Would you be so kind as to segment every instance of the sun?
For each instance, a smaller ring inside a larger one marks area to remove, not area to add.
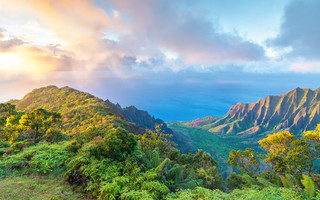
[[[0,53],[0,68],[1,72],[6,71],[17,71],[24,70],[22,60],[20,56],[14,53]]]
[[[26,75],[26,74],[30,77],[37,78],[42,77],[42,75],[46,73],[46,68],[42,67],[44,65],[43,62],[38,61],[36,58],[29,55],[28,52],[22,51],[18,52],[10,53],[0,53],[0,76],[2,76],[2,78],[8,77],[18,75]]]

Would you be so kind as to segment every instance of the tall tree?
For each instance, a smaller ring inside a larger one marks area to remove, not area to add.
[[[152,152],[155,148],[159,148],[159,149],[161,156],[163,155],[167,155],[173,150],[175,145],[170,139],[173,135],[167,134],[163,131],[161,126],[163,126],[157,124],[155,127],[155,131],[148,130],[147,129],[143,135],[138,135],[137,138],[140,142],[141,148],[143,152],[148,153]]]
[[[260,164],[257,158],[254,153],[254,149],[248,148],[244,151],[238,150],[233,150],[229,153],[229,157],[227,161],[227,163],[230,163],[232,167],[233,168],[238,167],[238,168],[243,174],[247,174],[251,176],[254,176],[259,168]]]
[[[10,139],[10,142],[13,143],[19,140],[28,139],[32,139],[36,142],[41,140],[45,140],[51,142],[51,140],[57,139],[57,135],[61,135],[60,127],[61,129],[61,114],[54,112],[49,112],[42,108],[38,108],[28,113],[17,113],[8,117],[6,125],[6,133]]]
[[[308,169],[309,169],[312,164],[309,160],[311,150],[311,146],[303,139],[297,139],[295,135],[287,132],[278,132],[280,133],[275,133],[262,140],[259,141],[259,143],[268,153],[265,158],[266,163],[272,163],[273,165],[271,168],[274,172],[282,175],[288,173],[294,176],[300,175]]]

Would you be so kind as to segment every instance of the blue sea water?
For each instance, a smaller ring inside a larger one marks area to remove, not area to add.
[[[115,79],[102,80],[103,83],[98,87],[92,89],[92,93],[103,99],[108,99],[123,106],[133,105],[140,109],[148,111],[150,114],[167,121],[180,121],[191,120],[209,115],[214,116],[222,116],[226,114],[231,106],[239,102],[245,103],[254,102],[262,98],[272,95],[277,95],[286,93],[298,87],[316,89],[320,86],[320,80],[318,75],[310,74],[294,74],[296,73],[276,74],[228,73],[220,73],[196,74],[192,73],[178,74],[157,74],[157,76],[128,80]]]

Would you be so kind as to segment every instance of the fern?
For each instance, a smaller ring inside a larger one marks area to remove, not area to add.
[[[291,183],[289,179],[288,181],[288,176],[284,177],[286,176],[280,175],[279,176],[283,185],[283,187],[288,188],[294,188],[293,183],[292,185],[292,181]]]
[[[154,149],[152,152],[152,156],[150,162],[150,168],[154,168],[158,166],[161,162],[161,160],[160,153],[158,148]]]
[[[320,190],[318,188],[316,191],[315,197],[316,199],[320,199]]]
[[[304,194],[310,198],[311,199],[315,194],[317,189],[313,181],[310,177],[303,174],[303,179],[301,181],[305,188],[304,189]]]
[[[174,177],[174,184],[177,184],[181,182],[183,178],[183,169],[181,165],[177,164],[176,163],[173,167],[168,170],[167,171],[167,176],[170,177]]]
[[[294,185],[295,181],[293,176],[289,174],[288,175],[286,172],[285,177],[289,182],[292,188],[294,188]]]
[[[267,187],[280,187],[278,185],[274,184],[267,180],[263,178],[259,177],[257,178],[258,184],[259,182],[262,186]]]
[[[171,159],[167,158],[160,164],[158,164],[160,165],[156,167],[155,171],[158,173],[162,171],[167,163],[167,162]]]

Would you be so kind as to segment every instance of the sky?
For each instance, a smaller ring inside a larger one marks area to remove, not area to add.
[[[270,0],[266,1],[244,0],[107,0],[0,0],[0,102],[5,102],[11,99],[20,99],[34,88],[50,85],[69,86],[125,106],[134,105],[166,121],[179,120],[189,120],[210,115],[215,116],[222,116],[228,112],[229,107],[239,102],[248,103],[270,95],[280,95],[298,87],[315,89],[320,87],[320,14],[320,0]]]

